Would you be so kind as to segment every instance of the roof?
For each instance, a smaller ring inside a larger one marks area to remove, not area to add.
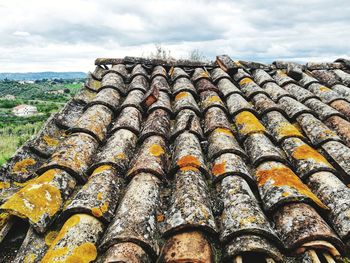
[[[20,105],[16,105],[18,106],[13,107],[13,110],[20,110],[26,108],[36,108],[36,107],[32,105],[22,104]]]
[[[2,169],[0,187],[0,241],[0,253],[5,262],[90,262],[96,259],[100,262],[237,262],[333,262],[347,255],[350,243],[350,191],[347,185],[350,179],[350,60],[340,59],[334,62],[301,64],[278,61],[268,65],[254,62],[236,61],[223,54],[213,62],[154,60],[130,57],[122,59],[96,59],[96,69],[88,75],[85,85],[80,92],[57,113],[50,117],[37,136],[21,147]]]

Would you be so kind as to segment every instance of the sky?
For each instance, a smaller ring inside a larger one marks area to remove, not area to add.
[[[209,60],[214,60],[217,54],[228,54],[234,59],[248,60],[269,63],[280,59],[299,62],[316,61],[332,61],[337,58],[350,56],[349,46],[350,40],[350,7],[349,0],[318,1],[306,0],[273,1],[269,0],[192,0],[129,0],[125,1],[113,0],[61,0],[57,1],[25,0],[0,0],[0,72],[72,71],[93,71],[95,58],[102,57],[147,56],[155,50],[155,44],[161,44],[175,58],[186,58],[192,50],[197,50]]]

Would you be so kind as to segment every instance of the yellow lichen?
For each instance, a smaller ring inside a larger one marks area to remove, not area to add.
[[[322,86],[318,89],[322,92],[326,92],[332,90],[330,88],[323,86]]]
[[[280,187],[287,186],[294,189],[300,193],[308,197],[313,200],[316,204],[325,209],[329,208],[323,204],[310,190],[294,173],[292,170],[284,166],[279,167],[275,167],[267,170],[258,170],[256,174],[255,173],[259,187],[269,182],[274,186]],[[285,190],[283,196],[289,195]]]
[[[204,71],[200,73],[201,76],[207,78],[209,77],[209,74],[205,71]]]
[[[254,216],[247,216],[249,217],[242,218],[240,221],[240,225],[245,225],[253,223],[257,221],[257,218]]]
[[[243,79],[239,81],[239,85],[241,85],[241,86],[246,84],[249,83],[253,82],[254,81],[250,78],[246,78],[248,77],[244,78]]]
[[[282,137],[288,137],[292,136],[303,137],[299,130],[293,125],[287,122],[281,122],[277,123],[277,133]]]
[[[101,87],[101,82],[96,80],[92,80],[91,87],[96,90],[100,89]]]
[[[124,153],[120,153],[116,155],[116,158],[119,159],[126,159],[126,155]]]
[[[238,126],[240,131],[243,135],[247,135],[253,133],[258,133],[265,132],[266,129],[252,113],[247,111],[242,111],[244,112],[239,113],[235,118],[236,125]]]
[[[179,93],[175,96],[175,100],[179,100],[188,96],[189,96],[189,93],[184,91]]]
[[[45,135],[44,134],[43,139],[46,143],[48,146],[52,146],[53,147],[58,145],[59,143],[59,141],[58,140],[47,135]]]
[[[74,249],[73,251],[65,261],[67,263],[88,263],[96,259],[97,255],[97,250],[94,244],[90,242],[87,242],[75,248]]]
[[[10,187],[10,183],[8,182],[0,182],[0,189],[6,189]]]
[[[28,172],[27,167],[35,164],[37,162],[34,159],[30,158],[26,158],[18,162],[13,166],[12,171],[16,173],[17,172],[26,173]]]
[[[216,128],[214,131],[216,132],[223,133],[230,136],[233,136],[233,134],[231,130],[226,128]]]
[[[8,213],[0,213],[0,231],[8,221],[10,217],[10,214]]]
[[[59,260],[69,252],[69,248],[67,247],[61,247],[59,248],[53,249],[49,249],[43,258],[42,257],[41,263],[48,263],[57,262],[55,263],[62,262],[66,262],[62,260]]]
[[[283,77],[287,77],[287,74],[281,70],[278,70],[277,73],[278,75]]]
[[[97,195],[97,200],[102,200],[103,198],[103,193],[101,192],[100,191]]]
[[[45,242],[47,246],[50,246],[56,238],[58,234],[58,232],[56,231],[51,231],[47,233],[45,237]]]
[[[172,66],[169,71],[169,75],[173,78],[174,71],[174,67]]]
[[[319,152],[308,145],[307,144],[303,144],[303,145],[298,146],[293,152],[292,154],[293,158],[300,160],[301,159],[312,159],[316,161],[317,162],[321,162],[325,164],[330,167],[332,167],[332,166]]]
[[[282,196],[286,197],[290,195],[291,194],[287,192],[283,192],[282,195]]]
[[[80,222],[80,218],[79,214],[78,214],[71,216],[64,224],[63,226],[55,238],[52,242],[51,244],[51,248],[53,248],[58,242],[64,238],[66,234],[69,230],[70,229],[76,225]]]
[[[222,102],[219,96],[213,95],[215,96],[211,96],[205,100],[205,103],[213,103],[217,102],[222,104]]]
[[[152,144],[149,149],[150,154],[152,154],[152,155],[157,157],[165,153],[163,147],[158,144]]]
[[[34,263],[36,258],[38,257],[34,254],[32,253],[31,253],[27,255],[26,255],[23,261],[23,263]]]
[[[100,166],[93,171],[92,175],[98,174],[104,172],[104,171],[112,169],[112,166],[110,165],[102,165]]]
[[[61,193],[59,189],[51,184],[50,184],[54,177],[54,170],[50,170],[45,173],[28,184],[13,195],[0,207],[2,209],[8,209],[9,213],[22,217],[25,217],[36,223],[46,214],[53,217],[60,208],[62,203]]]

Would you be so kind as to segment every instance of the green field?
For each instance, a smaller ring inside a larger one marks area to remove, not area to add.
[[[67,101],[78,92],[82,85],[82,79],[76,80],[59,80],[54,82],[49,80],[37,81],[32,84],[25,83],[25,84],[18,83],[17,81],[0,81],[0,161],[0,165],[4,164],[14,153],[18,147],[19,147],[39,131],[42,125],[51,114],[58,111],[65,103]],[[27,104],[36,106],[38,111],[38,115],[30,117],[20,117],[13,115],[11,109],[19,104]],[[3,99],[7,95],[11,95],[15,96],[15,100]],[[62,90],[63,94],[54,94],[53,91],[57,91]]]

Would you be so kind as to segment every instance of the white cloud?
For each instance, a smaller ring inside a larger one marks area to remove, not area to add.
[[[127,55],[139,56],[149,54],[154,48],[154,43],[161,43],[166,48],[170,49],[172,55],[179,58],[187,56],[191,50],[198,49],[212,60],[216,54],[226,53],[237,59],[271,62],[277,59],[284,59],[304,62],[311,60],[332,60],[341,56],[349,56],[348,44],[350,40],[350,21],[348,0],[339,0],[335,5],[325,0],[311,1],[291,0],[281,5],[271,0],[260,1],[250,0],[198,0],[194,1],[182,0],[175,1],[169,0],[135,0],[131,1],[115,0],[69,0],[53,1],[33,0],[29,1],[17,0],[6,1],[0,0],[0,15],[2,19],[0,26],[0,71],[30,71],[53,70],[60,71],[77,70],[87,71],[93,69],[93,62],[96,57],[123,57]]]
[[[28,32],[18,31],[16,31],[12,34],[16,36],[25,37],[30,36],[30,33]]]

